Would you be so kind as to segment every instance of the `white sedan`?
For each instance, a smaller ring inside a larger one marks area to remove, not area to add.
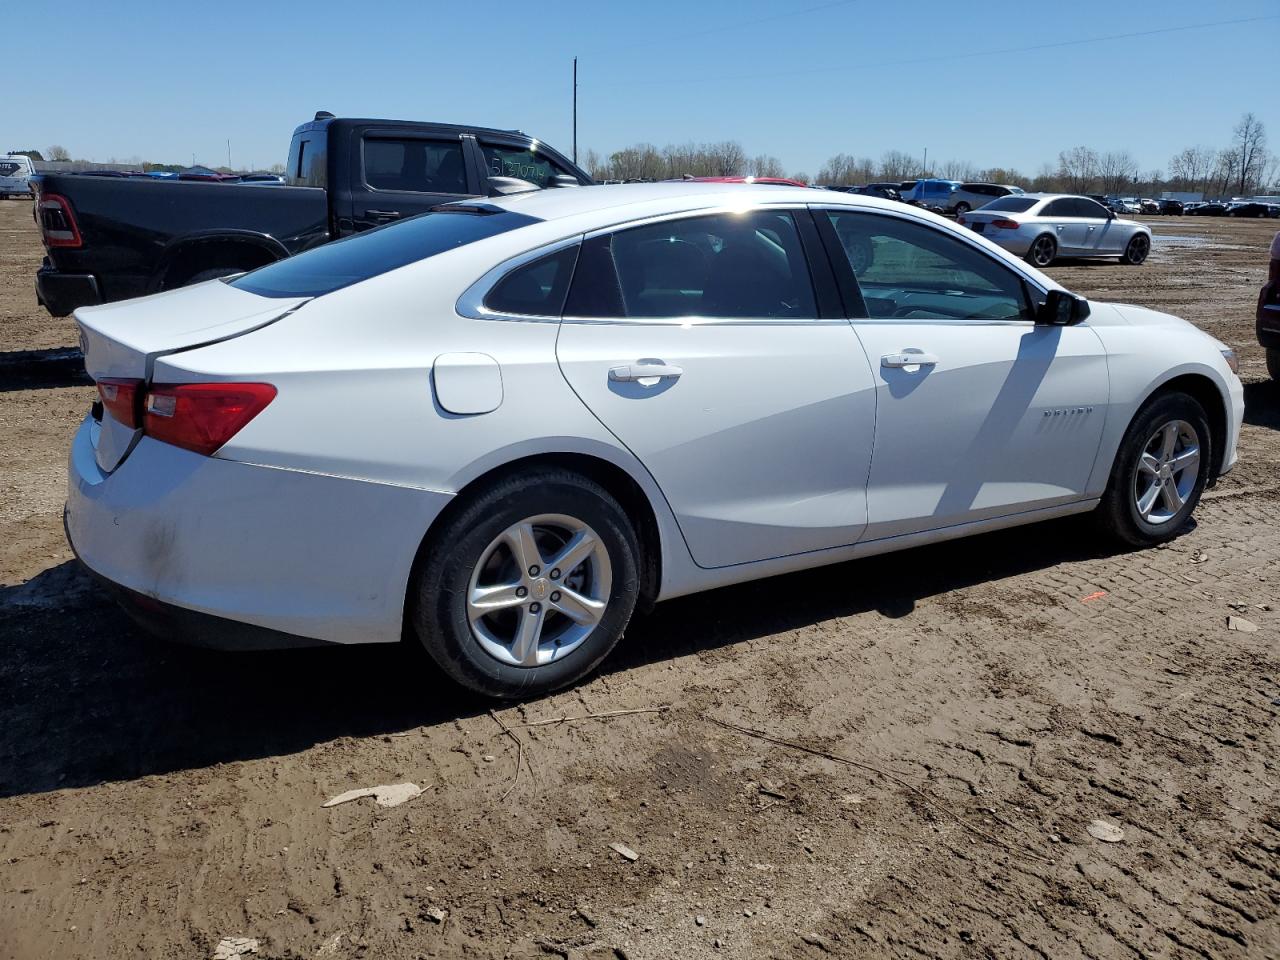
[[[1109,210],[1089,197],[1051,194],[1027,194],[1000,198],[959,218],[959,222],[1010,252],[1023,256],[1033,265],[1044,268],[1060,256],[1085,258],[1118,257],[1123,264],[1138,265],[1145,261],[1151,249],[1151,231],[1145,224],[1118,218]]]
[[[456,681],[491,696],[526,696],[577,681],[609,654],[638,606],[711,588],[1063,515],[1093,513],[1108,533],[1133,546],[1160,543],[1179,533],[1209,481],[1232,466],[1244,403],[1230,350],[1182,320],[1136,307],[1087,302],[971,231],[919,209],[857,195],[772,186],[670,183],[580,188],[458,203],[231,278],[76,312],[88,367],[101,395],[72,443],[66,525],[74,550],[142,622],[175,638],[240,647],[418,641]]]

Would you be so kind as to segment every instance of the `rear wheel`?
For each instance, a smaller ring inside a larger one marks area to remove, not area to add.
[[[595,668],[617,643],[632,615],[638,594],[640,553],[635,533],[620,505],[604,488],[585,477],[563,470],[543,469],[500,481],[475,495],[434,536],[415,588],[414,624],[419,639],[438,665],[459,684],[490,697],[509,698],[541,694],[575,682]]]
[[[1212,444],[1206,414],[1200,403],[1186,393],[1174,392],[1155,397],[1136,415],[1118,449],[1108,486],[1098,509],[1098,520],[1107,535],[1133,546],[1151,546],[1174,538],[1185,524],[1198,503],[1209,478]]]
[[[1265,350],[1267,370],[1270,376],[1274,381],[1280,382],[1280,349],[1276,348],[1269,348]]]
[[[959,217],[970,211],[971,207],[967,202],[961,201],[956,204],[954,211],[956,216]]]
[[[1026,255],[1028,261],[1038,267],[1048,267],[1056,257],[1057,249],[1056,239],[1049,234],[1041,234],[1033,242]]]
[[[1138,233],[1131,238],[1121,258],[1122,263],[1130,265],[1139,265],[1147,259],[1150,251],[1150,239],[1145,233]]]

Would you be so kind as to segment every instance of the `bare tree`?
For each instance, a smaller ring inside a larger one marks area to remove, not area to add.
[[[617,151],[610,155],[609,165],[611,178],[628,180],[639,179],[660,179],[666,174],[666,164],[662,156],[652,144],[642,143]]]
[[[1019,185],[1026,179],[1020,172],[1013,168],[991,167],[979,171],[974,175],[973,179],[991,183]]]
[[[712,176],[737,176],[743,174],[746,167],[747,159],[741,144],[735,141],[724,141],[709,145],[708,155],[713,167]]]
[[[608,179],[608,168],[603,159],[597,151],[593,149],[587,149],[583,155],[582,166],[593,179]]]
[[[874,163],[868,158],[859,158],[849,154],[840,153],[830,158],[818,172],[817,182],[830,185],[839,185],[862,184],[874,179]]]
[[[810,183],[811,179],[808,173],[803,171],[798,171],[790,174],[789,178],[803,184]]]
[[[1253,186],[1257,185],[1267,161],[1265,126],[1250,112],[1245,114],[1234,129],[1231,150],[1234,154],[1233,169],[1235,184],[1240,195],[1246,195]]]
[[[68,161],[72,158],[64,146],[54,144],[46,149],[45,154],[50,161]]]
[[[942,164],[937,168],[938,175],[944,179],[964,181],[976,178],[977,170],[974,164],[966,160],[956,160],[952,159]]]
[[[1136,181],[1139,168],[1137,163],[1128,151],[1112,151],[1101,156],[1097,163],[1097,175],[1100,180],[1102,191],[1108,195],[1117,194],[1131,186]]]
[[[896,150],[889,150],[882,155],[880,167],[880,177],[886,181],[903,180],[913,176],[919,165],[915,157],[902,151]]]
[[[785,176],[783,166],[777,157],[766,154],[760,154],[747,161],[747,172],[753,177],[770,177],[781,178]]]
[[[1094,150],[1083,146],[1078,146],[1059,154],[1059,166],[1057,174],[1065,188],[1074,193],[1087,193],[1098,177],[1099,158]]]

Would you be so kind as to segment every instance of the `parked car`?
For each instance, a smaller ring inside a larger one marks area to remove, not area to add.
[[[1150,198],[1141,198],[1138,202],[1140,208],[1140,212],[1146,214],[1156,214],[1160,213],[1160,205],[1158,201]]]
[[[872,196],[901,203],[901,195],[893,185],[881,183],[874,183],[861,186],[850,187],[847,192],[868,196]]]
[[[1139,214],[1141,210],[1137,203],[1130,200],[1112,197],[1104,204],[1112,213],[1126,215],[1134,215]]]
[[[1246,217],[1255,218],[1280,217],[1280,206],[1259,202],[1242,202],[1231,205],[1227,211],[1227,215],[1233,217]]]
[[[1000,197],[1012,195],[1020,195],[1025,192],[1017,186],[975,182],[973,183],[960,183],[950,195],[949,202],[946,212],[961,215],[972,209],[978,209]]]
[[[266,185],[284,185],[287,181],[283,175],[264,172],[255,172],[246,174],[240,176],[237,182],[244,184],[252,183]]]
[[[1165,215],[1182,215],[1184,212],[1184,206],[1182,202],[1174,199],[1161,199],[1158,203],[1158,213]]]
[[[28,197],[32,194],[31,179],[35,174],[34,166],[29,156],[7,154],[0,156],[0,199],[8,199],[12,197]]]
[[[99,400],[72,441],[66,526],[75,554],[149,626],[170,636],[240,646],[419,641],[449,677],[486,695],[528,697],[574,682],[596,667],[620,639],[634,611],[669,597],[1046,518],[1093,513],[1106,534],[1135,547],[1170,541],[1188,520],[1207,482],[1233,465],[1244,402],[1231,351],[1184,320],[1138,307],[1089,302],[955,222],[875,198],[776,186],[662,182],[462,202],[228,279],[76,312]],[[778,604],[805,604],[805,590],[777,582]]]
[[[963,216],[960,221],[992,242],[1040,267],[1048,266],[1058,257],[1119,257],[1122,263],[1137,265],[1145,261],[1151,249],[1151,230],[1143,224],[1118,218],[1089,197],[1052,194],[1027,194],[1002,198]]]
[[[130,298],[251,269],[350,234],[423,212],[440,203],[515,189],[592,183],[589,176],[549,146],[517,131],[393,120],[339,119],[323,112],[294,131],[287,167],[288,184],[267,190],[250,184],[132,180],[46,175],[35,178],[38,218],[47,255],[36,277],[37,298],[56,317],[81,306]]]
[[[1228,212],[1226,204],[1219,202],[1202,202],[1192,207],[1188,207],[1186,211],[1189,214],[1199,216],[1226,216]]]
[[[951,196],[960,184],[956,181],[937,179],[922,179],[913,182],[910,188],[901,191],[902,202],[939,211],[949,210],[951,206]]]
[[[1268,373],[1274,381],[1280,382],[1280,231],[1271,241],[1268,281],[1260,291],[1256,315],[1256,332],[1259,344],[1264,348]]]

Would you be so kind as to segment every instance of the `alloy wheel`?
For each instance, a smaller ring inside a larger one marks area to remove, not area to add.
[[[487,545],[472,573],[467,592],[467,617],[473,637],[488,654],[503,663],[521,667],[539,667],[569,655],[591,635],[605,614],[612,584],[612,569],[608,552],[599,535],[588,524],[568,515],[550,514],[529,517],[507,528]]]
[[[1150,525],[1162,525],[1177,516],[1193,492],[1199,477],[1201,452],[1198,434],[1191,424],[1182,420],[1168,421],[1156,430],[1143,447],[1134,476],[1133,487],[1134,504],[1140,518]]]
[[[1128,249],[1128,259],[1135,264],[1144,262],[1149,252],[1150,246],[1150,240],[1143,234],[1138,234],[1131,239]]]
[[[1037,266],[1047,266],[1052,262],[1055,251],[1055,244],[1052,238],[1046,235],[1042,235],[1035,240],[1032,248],[1033,260]]]

